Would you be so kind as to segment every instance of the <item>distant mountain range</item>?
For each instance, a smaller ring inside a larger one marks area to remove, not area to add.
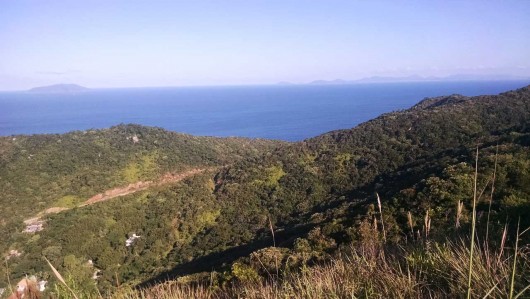
[[[90,89],[79,85],[73,84],[56,84],[54,85],[44,86],[40,87],[36,87],[29,90],[27,91],[34,93],[73,93],[82,92],[90,90]]]
[[[301,85],[342,85],[351,84],[374,83],[420,82],[452,81],[489,81],[512,80],[526,80],[530,78],[510,75],[485,75],[463,74],[457,74],[444,77],[414,75],[401,77],[373,76],[355,80],[346,80],[342,79],[328,80],[317,80],[306,83],[301,83]],[[296,85],[296,83],[283,81],[276,84],[280,85]]]

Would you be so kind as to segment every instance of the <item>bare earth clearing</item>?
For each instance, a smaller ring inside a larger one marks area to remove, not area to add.
[[[131,194],[144,190],[150,187],[159,186],[171,183],[175,183],[200,173],[214,169],[212,168],[196,168],[178,173],[167,173],[155,181],[140,181],[126,185],[128,186],[117,187],[95,195],[78,205],[77,207],[82,207],[109,200],[114,198]],[[41,218],[48,214],[58,213],[70,209],[65,207],[51,207],[39,213],[34,217],[25,220],[26,227],[24,232],[33,233],[42,230],[44,222]]]

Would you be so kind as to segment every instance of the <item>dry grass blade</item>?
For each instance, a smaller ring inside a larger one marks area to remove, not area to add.
[[[486,245],[488,245],[489,232],[490,218],[492,204],[493,196],[495,188],[496,173],[497,169],[498,155],[498,145],[497,143],[496,150],[495,159],[493,176],[492,179],[492,183],[491,190],[488,207],[487,221],[486,224]]]
[[[408,211],[407,216],[408,223],[410,228],[412,237],[414,237],[414,231],[413,224],[412,215],[410,211]]]
[[[514,290],[515,278],[516,268],[518,251],[519,233],[520,223],[520,219],[519,217],[517,228],[516,238],[514,255],[513,262],[512,272],[511,276],[510,289],[510,297],[508,298],[512,299]]]
[[[380,198],[378,193],[376,193],[378,206],[381,220],[381,224],[383,233],[383,239],[386,243],[386,233],[384,224],[383,220],[382,207]]]
[[[529,288],[530,290],[530,284],[528,285],[520,292],[513,298],[516,299],[523,295],[523,293],[525,293]]]
[[[71,288],[67,285],[63,277],[62,276],[51,263],[45,256],[44,258],[52,270],[52,271],[56,277],[72,294],[74,298],[78,299],[78,298]]]
[[[270,216],[268,217],[269,223],[269,227],[272,235],[273,241],[273,246],[276,247],[275,236],[273,226],[271,221]]]
[[[457,204],[456,222],[455,224],[456,228],[459,228],[460,226],[460,220],[462,215],[463,207],[463,202],[461,201],[460,200]]]
[[[497,263],[499,264],[501,263],[501,259],[503,255],[503,252],[505,247],[507,236],[507,223],[504,228],[503,233],[501,239],[500,252],[498,256]]]
[[[6,276],[9,288],[11,293],[13,293],[13,291],[10,280],[9,273],[9,269],[7,260],[7,256],[5,259],[6,269]]]
[[[498,289],[497,285],[501,282],[500,281],[496,283],[483,297],[483,299],[488,298],[491,294],[494,291]]]
[[[472,225],[471,238],[469,262],[468,280],[467,297],[469,299],[471,296],[471,287],[473,268],[473,262],[474,240],[475,236],[476,218],[476,212],[477,190],[478,167],[479,149],[477,145],[476,152],[475,166],[474,187],[473,200],[472,221]]]
[[[519,237],[520,237],[527,232],[530,231],[530,227],[527,228],[523,231],[520,233],[519,232]]]
[[[431,224],[431,219],[429,215],[429,210],[427,210],[424,219],[425,236],[426,240],[429,236]]]

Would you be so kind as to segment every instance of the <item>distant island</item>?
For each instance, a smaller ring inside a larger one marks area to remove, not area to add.
[[[73,84],[57,84],[53,85],[39,87],[36,87],[29,90],[28,91],[28,92],[37,93],[73,93],[82,92],[90,90],[90,89],[79,85]]]
[[[328,80],[316,80],[306,83],[300,83],[298,84],[284,81],[276,83],[278,85],[345,85],[354,84],[377,83],[393,83],[416,82],[437,82],[460,81],[501,81],[524,80],[530,80],[530,78],[518,76],[502,75],[485,75],[463,74],[457,74],[443,77],[413,75],[401,77],[395,77],[375,76],[363,78],[355,80],[346,80],[342,79]]]

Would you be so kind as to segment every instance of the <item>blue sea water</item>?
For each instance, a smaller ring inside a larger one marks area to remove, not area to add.
[[[122,123],[134,123],[165,128],[170,130],[197,135],[257,137],[296,141],[315,136],[333,130],[352,127],[386,112],[409,108],[424,98],[458,93],[465,95],[495,94],[529,85],[529,81],[498,81],[494,82],[446,82],[392,83],[322,86],[303,85],[287,86],[195,87],[161,88],[100,89],[74,94],[37,94],[25,92],[0,92],[0,135],[48,133],[57,133],[94,128],[103,128]]]

